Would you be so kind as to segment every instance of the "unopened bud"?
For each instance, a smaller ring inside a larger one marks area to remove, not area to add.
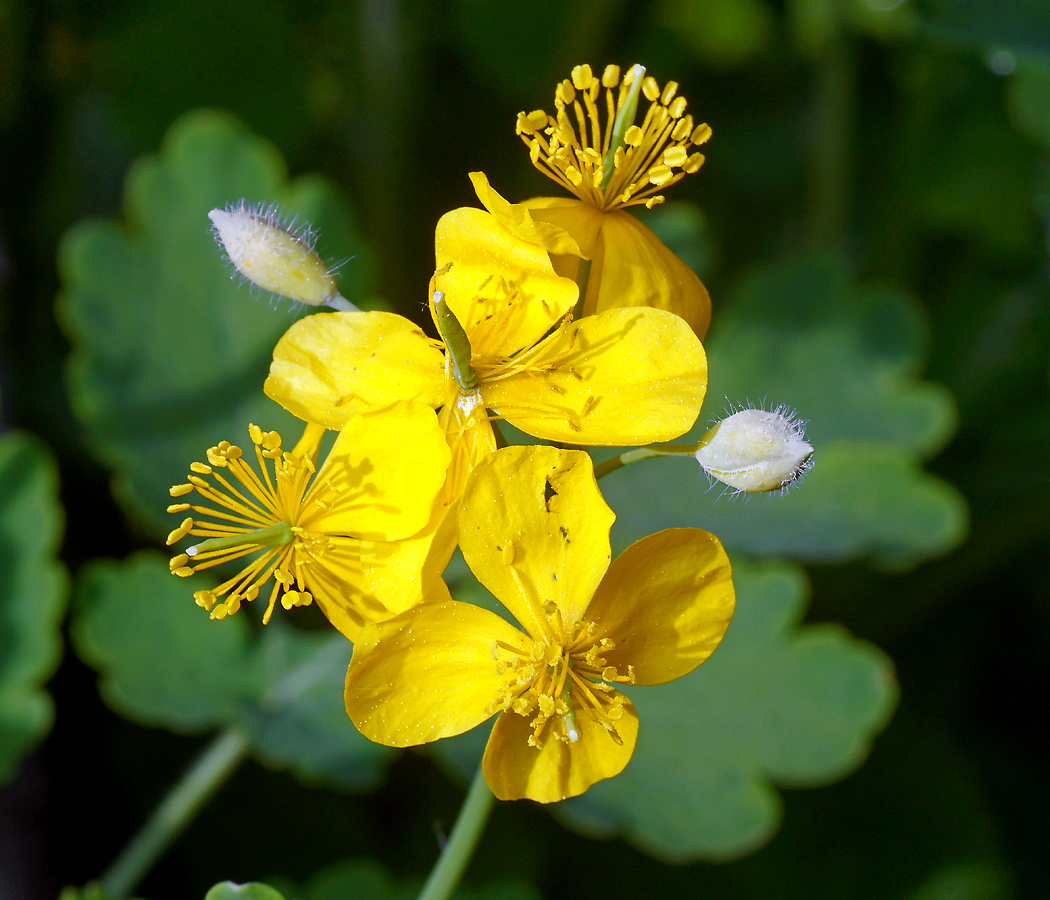
[[[342,310],[356,308],[339,295],[335,280],[313,248],[312,234],[307,227],[294,232],[281,222],[273,209],[252,208],[242,201],[225,209],[214,209],[209,212],[215,234],[237,271],[250,281],[265,290],[308,305],[319,306],[323,305]]]
[[[812,466],[813,447],[804,439],[803,422],[778,410],[744,409],[719,422],[704,435],[695,453],[699,463],[710,476],[742,492],[766,492],[787,487]]]

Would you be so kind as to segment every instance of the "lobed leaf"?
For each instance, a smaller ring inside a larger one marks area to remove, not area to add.
[[[68,587],[65,569],[56,558],[63,530],[63,517],[58,498],[58,474],[50,454],[38,441],[26,434],[13,431],[0,436],[0,784],[13,774],[20,758],[28,752],[49,732],[54,716],[53,702],[43,686],[57,667],[62,654],[61,623],[64,614]]]

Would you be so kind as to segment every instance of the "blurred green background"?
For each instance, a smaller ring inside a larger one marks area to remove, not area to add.
[[[664,526],[702,525],[723,538],[737,571],[739,610],[721,650],[689,679],[633,695],[643,723],[636,757],[623,775],[550,812],[525,802],[499,806],[466,877],[464,898],[793,897],[984,900],[1050,896],[1050,745],[1038,735],[1050,696],[1050,10],[1048,0],[684,0],[552,2],[373,0],[0,2],[0,815],[0,900],[42,899],[98,878],[201,749],[233,728],[250,753],[136,892],[156,900],[202,896],[217,880],[267,880],[294,897],[411,897],[452,824],[483,735],[471,734],[423,753],[393,753],[360,739],[342,712],[341,683],[351,647],[306,610],[260,629],[251,612],[211,624],[164,565],[166,489],[217,440],[243,441],[248,421],[287,429],[291,420],[260,394],[273,342],[302,311],[233,282],[208,232],[207,209],[246,197],[313,222],[348,299],[423,320],[436,220],[451,207],[477,204],[466,173],[481,169],[509,200],[559,192],[530,166],[513,124],[519,110],[553,109],[553,86],[577,64],[643,63],[658,81],[677,80],[693,114],[713,127],[705,166],[642,218],[705,280],[713,299],[710,392],[697,434],[734,403],[786,404],[809,422],[817,467],[785,497],[722,498],[685,462],[648,462],[611,475],[601,486],[617,515],[615,549]],[[490,602],[458,561],[447,575],[457,597]]]

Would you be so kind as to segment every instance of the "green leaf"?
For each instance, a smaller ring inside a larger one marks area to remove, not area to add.
[[[396,881],[381,864],[372,860],[356,859],[332,865],[315,874],[309,881],[300,895],[306,900],[397,900],[412,900],[419,894],[420,886],[416,881]],[[454,895],[455,900],[539,900],[540,896],[533,886],[518,879],[504,879],[481,888],[459,887]]]
[[[171,575],[163,556],[146,551],[122,563],[102,561],[86,566],[78,582],[72,636],[78,654],[101,673],[101,695],[116,712],[134,721],[188,732],[220,727],[241,729],[247,734],[254,753],[266,763],[339,786],[359,790],[375,786],[393,752],[363,738],[352,725],[343,706],[342,685],[353,646],[340,635],[296,632],[276,620],[256,634],[250,616],[243,613],[216,622],[194,604],[187,582]],[[213,586],[198,574],[201,588]]]
[[[634,757],[621,775],[593,786],[585,795],[551,808],[565,823],[586,833],[605,836],[620,835],[658,858],[676,861],[736,856],[752,850],[769,838],[778,826],[782,805],[773,784],[813,786],[832,782],[856,768],[866,756],[873,736],[885,726],[897,700],[891,662],[875,647],[850,637],[839,625],[798,626],[806,607],[807,586],[801,569],[784,563],[753,564],[734,559],[737,610],[725,639],[712,657],[689,676],[662,686],[626,689],[639,712],[640,730]],[[432,751],[454,769],[466,774],[477,764],[490,726],[484,725],[466,735],[433,745]]]
[[[12,775],[20,758],[29,751],[49,732],[54,716],[53,702],[43,686],[59,664],[62,652],[61,625],[68,587],[66,571],[56,558],[63,527],[63,515],[58,500],[58,473],[49,453],[39,442],[24,433],[10,432],[0,437],[0,784]]]
[[[226,881],[215,885],[205,894],[205,900],[284,900],[284,896],[280,892],[265,884],[256,882],[242,884]]]
[[[125,186],[126,225],[111,221],[84,221],[66,233],[58,252],[63,284],[58,310],[73,347],[68,376],[72,403],[86,430],[90,447],[114,469],[117,495],[158,534],[172,528],[164,513],[170,484],[183,481],[188,464],[220,440],[242,441],[249,420],[267,429],[286,429],[289,442],[297,438],[295,420],[263,396],[261,389],[276,341],[298,314],[285,301],[269,302],[234,281],[209,230],[208,210],[244,199],[253,204],[279,203],[287,215],[312,223],[321,233],[317,250],[331,263],[358,256],[340,271],[340,291],[355,303],[368,293],[371,278],[366,251],[329,185],[313,176],[287,182],[284,163],[277,151],[225,114],[204,111],[187,114],[170,128],[159,155],[140,159],[129,171]]]
[[[747,555],[773,554],[827,563],[867,557],[886,567],[902,568],[945,552],[963,539],[966,527],[966,505],[953,487],[922,471],[918,459],[939,451],[954,430],[956,418],[951,396],[943,387],[917,379],[926,334],[923,320],[910,300],[889,290],[858,287],[840,269],[826,262],[802,259],[752,276],[732,296],[728,310],[716,319],[707,343],[711,374],[707,410],[693,430],[675,443],[696,443],[715,418],[720,397],[732,404],[784,404],[808,421],[807,438],[816,447],[814,469],[786,495],[724,500],[719,484],[712,489],[692,459],[645,461],[616,472],[602,482],[603,494],[618,516],[612,537],[618,549],[665,527],[702,527],[718,535],[728,548]]]

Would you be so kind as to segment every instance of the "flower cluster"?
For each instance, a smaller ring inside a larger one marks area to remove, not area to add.
[[[700,168],[710,128],[693,120],[673,81],[662,88],[637,65],[623,75],[612,65],[599,78],[582,65],[556,90],[556,114],[520,113],[517,127],[535,164],[575,195],[574,199],[535,198],[516,205],[499,196],[480,172],[471,176],[484,209],[453,209],[437,223],[429,305],[436,338],[394,313],[359,311],[339,295],[332,276],[314,253],[311,236],[284,228],[271,212],[238,205],[211,213],[217,233],[237,271],[263,287],[330,310],[295,322],[275,347],[265,393],[305,423],[302,439],[288,452],[278,434],[249,426],[255,466],[240,447],[221,441],[172,493],[170,512],[186,516],[167,543],[200,537],[170,561],[177,577],[236,561],[239,571],[193,596],[216,619],[225,618],[266,592],[264,624],[276,608],[315,604],[355,646],[345,685],[346,712],[364,735],[390,746],[410,746],[458,734],[496,715],[483,770],[496,797],[551,802],[573,796],[622,770],[632,755],[639,723],[623,685],[657,684],[688,674],[714,651],[725,633],[735,604],[729,562],[716,537],[698,529],[671,529],[649,536],[610,562],[611,511],[602,498],[589,455],[563,446],[638,446],[675,439],[694,426],[705,396],[708,366],[701,340],[711,314],[707,292],[696,276],[624,208],[661,202],[658,191]],[[687,451],[718,477],[777,487],[789,482],[802,435],[764,469],[762,441],[727,425]],[[452,599],[441,575],[457,543],[473,572],[521,625]],[[550,446],[498,447],[499,420]],[[321,463],[322,438],[329,429],[338,433]],[[635,125],[641,95],[652,105]]]

